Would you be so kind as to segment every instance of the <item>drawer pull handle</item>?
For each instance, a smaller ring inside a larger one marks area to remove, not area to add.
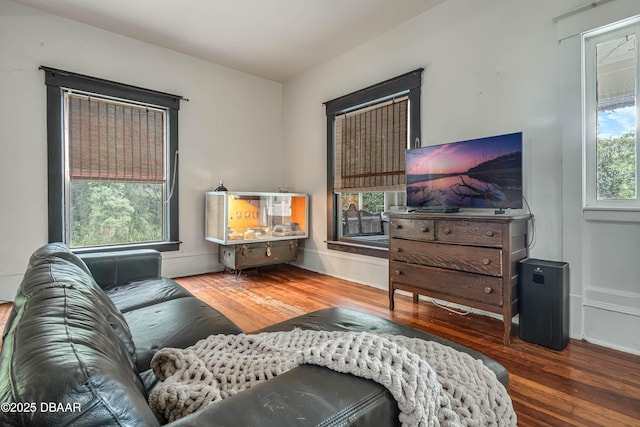
[[[394,248],[394,251],[397,253],[401,252],[403,250],[400,248]]]
[[[489,287],[485,287],[484,290],[486,294],[490,294],[492,291],[493,290]]]
[[[494,231],[490,230],[486,232],[486,236],[489,237],[493,237],[495,235]]]
[[[451,232],[451,230],[447,228],[444,228],[443,231],[444,234],[450,234]]]
[[[393,225],[395,229],[401,229],[402,227],[402,225],[400,224],[396,224],[394,223]]]
[[[422,232],[429,232],[429,227],[427,226],[423,226],[421,229]]]
[[[488,265],[492,262],[488,259],[486,258],[482,260],[482,262],[484,265]]]
[[[396,271],[395,269],[395,274],[398,276],[402,275],[402,272],[401,271],[397,269]]]

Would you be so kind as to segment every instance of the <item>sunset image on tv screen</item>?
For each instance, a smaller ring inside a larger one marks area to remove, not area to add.
[[[407,205],[411,207],[432,207],[436,206],[451,207],[496,208],[522,208],[522,132],[406,150]]]

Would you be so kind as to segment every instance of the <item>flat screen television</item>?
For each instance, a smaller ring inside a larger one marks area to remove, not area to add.
[[[455,210],[461,208],[496,208],[501,209],[512,208],[517,209],[522,208],[523,193],[522,186],[522,132],[514,133],[411,149],[406,152],[406,175],[407,204],[409,208],[429,210]]]

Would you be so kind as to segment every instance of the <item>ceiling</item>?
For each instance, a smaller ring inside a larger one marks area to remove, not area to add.
[[[276,81],[284,82],[301,72],[350,50],[382,34],[443,1],[439,0],[13,0],[16,2],[113,32]]]

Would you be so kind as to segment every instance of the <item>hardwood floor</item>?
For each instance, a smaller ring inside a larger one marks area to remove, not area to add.
[[[517,337],[518,331],[515,326],[510,347],[502,345],[502,321],[473,313],[466,316],[451,313],[426,301],[414,304],[409,296],[397,295],[395,312],[388,311],[388,292],[285,265],[281,265],[253,271],[236,279],[232,273],[215,273],[181,278],[176,280],[197,296],[226,315],[247,333],[287,319],[326,307],[339,306],[360,310],[441,336],[484,353],[505,365],[510,374],[509,390],[518,418],[518,426],[640,426],[640,357],[572,339],[566,349],[560,352],[524,342]],[[0,326],[4,327],[10,304],[0,305]]]

